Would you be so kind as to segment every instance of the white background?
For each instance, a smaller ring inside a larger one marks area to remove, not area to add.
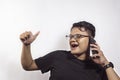
[[[44,55],[48,53],[49,52],[60,49],[69,50],[69,46],[68,42],[65,37],[66,34],[69,34],[70,29],[73,23],[76,22],[84,20],[90,22],[96,26],[96,38],[95,38],[103,51],[108,60],[113,62],[115,67],[115,70],[120,76],[120,31],[120,0],[0,0],[0,80],[48,80],[49,74],[50,73],[43,74],[42,75],[40,71],[24,71],[21,66],[20,59],[21,55],[21,51],[22,45],[20,39],[19,41],[19,36],[22,32],[27,31],[31,31],[34,33],[40,30],[40,34],[34,42],[33,41],[32,48],[32,54],[34,59]]]

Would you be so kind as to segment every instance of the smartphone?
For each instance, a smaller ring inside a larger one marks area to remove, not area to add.
[[[90,44],[95,44],[96,42],[96,40],[95,39],[90,37]],[[92,54],[97,54],[98,52],[99,51],[93,50],[92,49]],[[94,48],[93,46],[92,48]]]

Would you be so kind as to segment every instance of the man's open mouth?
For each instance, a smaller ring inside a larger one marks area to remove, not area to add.
[[[72,49],[74,49],[78,47],[80,45],[76,43],[71,43],[70,45]]]

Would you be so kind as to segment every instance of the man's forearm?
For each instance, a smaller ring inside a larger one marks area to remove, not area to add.
[[[21,62],[23,68],[25,69],[29,68],[29,67],[31,64],[33,60],[31,55],[31,51],[30,47],[32,46],[29,45],[27,46],[23,45],[22,49]]]
[[[108,80],[120,80],[120,78],[116,73],[112,67],[110,67],[106,69],[106,73],[108,78]]]

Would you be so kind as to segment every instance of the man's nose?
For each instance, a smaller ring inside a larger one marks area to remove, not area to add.
[[[76,38],[75,37],[71,37],[70,40],[71,41],[76,41]]]

